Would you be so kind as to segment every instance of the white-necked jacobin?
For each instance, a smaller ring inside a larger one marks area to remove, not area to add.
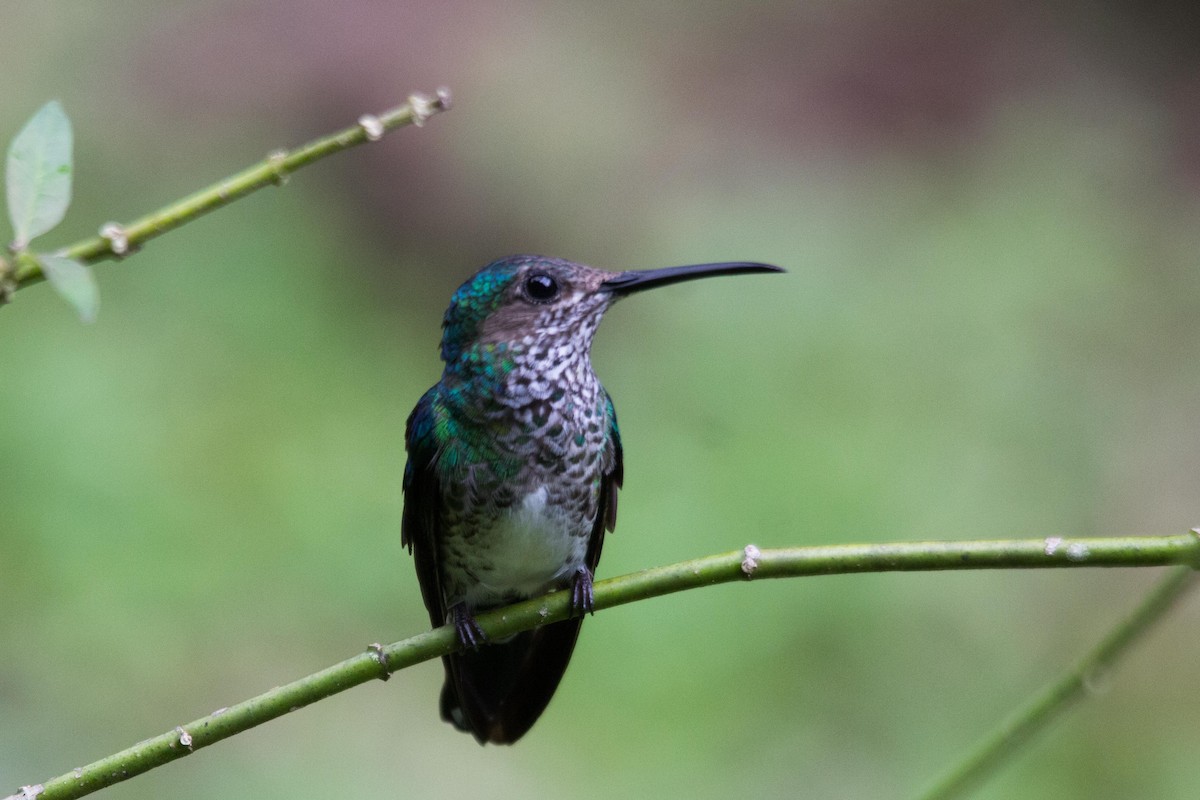
[[[642,271],[610,272],[555,258],[521,255],[500,259],[482,268],[456,291],[444,316],[441,355],[445,365],[441,379],[421,398],[407,421],[402,540],[414,556],[423,599],[434,627],[453,622],[465,650],[443,658],[446,675],[440,703],[442,717],[483,743],[512,743],[525,734],[547,706],[567,666],[584,615],[593,608],[592,582],[605,533],[613,530],[623,473],[621,440],[612,401],[594,373],[589,357],[593,336],[605,311],[618,299],[638,291],[702,277],[781,271],[778,267],[752,262],[713,263]],[[571,590],[572,618],[489,643],[473,614],[561,588]]]

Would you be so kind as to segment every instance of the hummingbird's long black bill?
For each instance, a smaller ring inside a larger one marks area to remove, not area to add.
[[[649,270],[634,270],[623,272],[616,277],[604,282],[601,286],[619,296],[684,281],[713,276],[753,273],[781,273],[786,271],[782,268],[762,263],[752,262],[723,262],[681,266]]]

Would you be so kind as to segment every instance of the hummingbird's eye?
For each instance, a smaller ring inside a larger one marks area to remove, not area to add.
[[[549,274],[542,272],[536,272],[529,275],[524,281],[524,290],[529,299],[538,303],[546,303],[555,299],[559,293],[559,286],[557,280]]]

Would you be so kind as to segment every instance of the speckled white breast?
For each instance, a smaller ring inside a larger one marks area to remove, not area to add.
[[[588,538],[575,528],[570,515],[560,508],[548,502],[550,494],[545,485],[540,485],[506,510],[485,535],[475,539],[483,550],[475,560],[474,569],[478,583],[468,588],[465,600],[472,607],[485,606],[494,601],[515,596],[528,597],[566,586],[573,573],[584,563]]]

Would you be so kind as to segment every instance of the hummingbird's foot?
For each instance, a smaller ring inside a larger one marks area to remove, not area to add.
[[[463,602],[452,606],[453,622],[458,639],[463,645],[472,649],[478,649],[480,645],[488,644],[488,638],[486,634],[478,624],[471,613]]]
[[[572,616],[577,615],[590,614],[594,612],[593,576],[590,570],[585,566],[580,566],[572,577],[571,588],[571,608]]]

